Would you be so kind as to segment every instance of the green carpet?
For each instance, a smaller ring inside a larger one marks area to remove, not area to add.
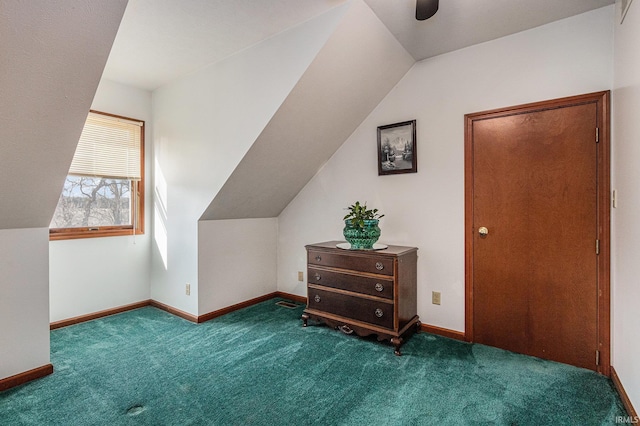
[[[403,347],[403,357],[394,356],[392,346],[370,339],[354,338],[320,325],[303,328],[299,319],[302,309],[286,309],[271,300],[198,325],[150,307],[52,331],[51,336],[51,356],[55,374],[0,394],[0,425],[357,425],[614,425],[616,416],[627,416],[609,379],[586,370],[479,345],[472,345],[424,333],[413,336]]]

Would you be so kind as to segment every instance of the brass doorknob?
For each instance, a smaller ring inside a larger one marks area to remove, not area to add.
[[[478,231],[480,235],[484,237],[484,236],[488,235],[489,231],[486,227],[480,227]]]

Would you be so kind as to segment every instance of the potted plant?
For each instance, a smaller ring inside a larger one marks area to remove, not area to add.
[[[371,250],[375,242],[379,239],[381,231],[378,225],[380,219],[385,215],[378,213],[378,209],[368,209],[366,203],[361,204],[357,201],[346,209],[350,212],[343,218],[345,225],[343,233],[345,238],[351,245],[351,249],[362,250]]]

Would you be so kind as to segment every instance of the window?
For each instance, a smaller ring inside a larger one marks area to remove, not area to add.
[[[91,110],[87,119],[50,226],[50,240],[137,234],[142,234],[144,222],[144,122]]]

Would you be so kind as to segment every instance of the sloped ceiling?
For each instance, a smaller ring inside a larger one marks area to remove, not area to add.
[[[0,12],[0,229],[40,227],[48,227],[52,217],[84,123],[126,6],[126,0],[95,1],[91,0],[57,1],[32,0],[2,2]]]
[[[613,4],[614,0],[440,0],[438,13],[426,21],[416,21],[415,16],[416,0],[364,0],[411,55],[417,61],[526,30],[575,15]]]
[[[354,0],[338,27],[250,149],[200,219],[219,219],[276,217],[411,67],[414,61],[366,4],[359,0]]]
[[[105,71],[105,77],[111,80],[149,90],[153,90],[187,74],[195,72],[285,30],[321,14],[347,0],[130,0]]]
[[[236,53],[277,33],[304,22],[350,0],[130,0],[104,74],[105,78],[129,85],[152,90]],[[438,14],[426,21],[415,21],[415,0],[364,0],[416,61],[525,30],[597,8],[613,4],[613,0],[441,0]]]

